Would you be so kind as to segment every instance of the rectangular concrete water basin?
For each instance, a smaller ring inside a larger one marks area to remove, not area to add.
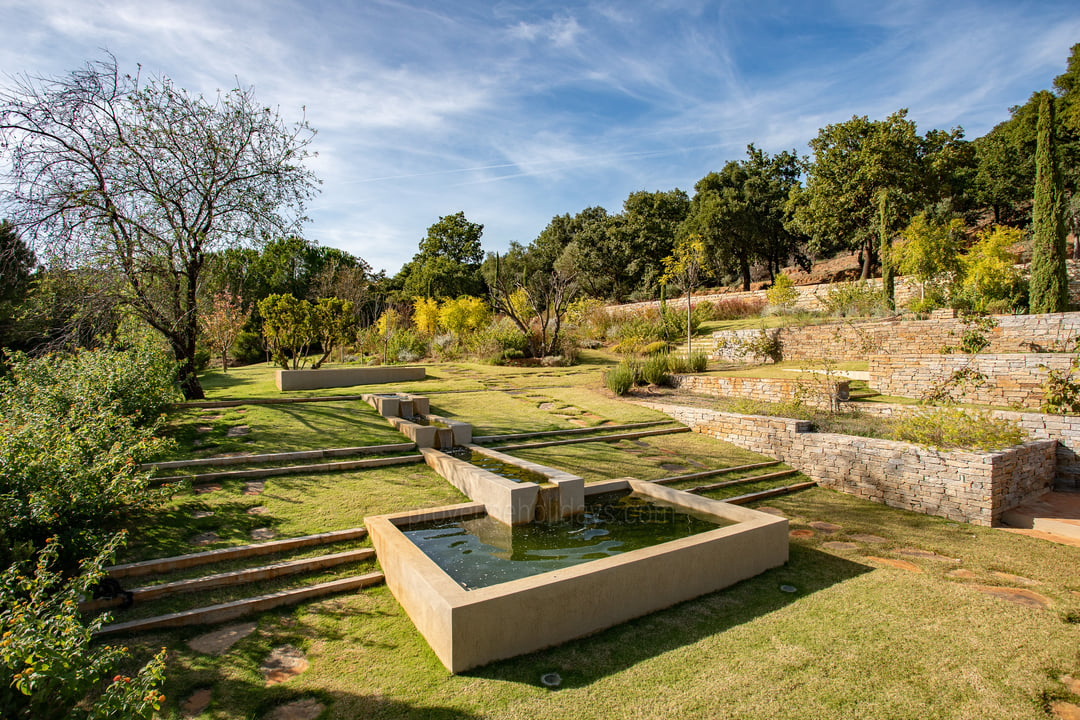
[[[412,526],[434,520],[476,517],[485,507],[476,503],[365,518],[389,587],[446,668],[455,674],[493,661],[552,646],[723,588],[788,561],[788,524],[786,519],[628,478],[590,485],[586,490],[588,496],[625,489],[730,524],[675,540],[523,578],[469,590],[457,582],[404,534]]]

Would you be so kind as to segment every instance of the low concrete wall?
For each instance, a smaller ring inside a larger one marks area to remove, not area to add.
[[[282,391],[304,390],[420,380],[425,379],[425,369],[421,367],[376,366],[372,367],[340,368],[312,370],[276,370],[276,387]]]
[[[576,515],[584,510],[584,478],[567,472],[512,456],[490,448],[469,445],[473,453],[485,455],[539,474],[547,477],[553,488],[540,488],[534,518],[538,521],[558,520]]]
[[[672,375],[674,387],[691,392],[720,397],[745,398],[752,400],[777,403],[790,402],[797,398],[803,403],[817,407],[830,408],[829,395],[834,394],[846,399],[849,394],[849,380],[835,380],[835,388],[829,389],[827,380],[824,376],[807,373],[802,377],[796,376],[789,378],[757,378],[737,376],[693,375]]]
[[[390,589],[446,668],[455,674],[491,662],[562,643],[729,586],[788,561],[788,522],[783,518],[634,480],[627,479],[590,486],[590,493],[627,488],[737,523],[697,535],[547,573],[473,590],[465,590],[423,553],[397,528],[425,520],[469,516],[481,510],[479,503],[364,518]]]
[[[525,524],[533,521],[540,487],[534,483],[520,483],[500,476],[448,455],[440,451],[428,447],[420,449],[428,465],[472,500],[483,504],[488,514],[501,522],[511,525]]]
[[[924,398],[941,386],[957,371],[968,369],[985,375],[985,381],[981,385],[965,388],[964,401],[982,404],[1003,405],[1036,409],[1042,406],[1044,395],[1043,387],[1050,369],[1065,370],[1071,367],[1073,355],[1060,353],[1021,353],[964,355],[935,353],[931,354],[873,354],[869,359],[870,386],[885,395],[919,398]]]
[[[657,403],[646,402],[641,404],[666,413],[698,432],[786,462],[824,486],[891,506],[985,526],[993,525],[1005,511],[1047,491],[1054,482],[1056,441],[1038,440],[998,452],[939,451],[904,442],[826,433],[812,433],[808,422],[793,419],[744,415]]]

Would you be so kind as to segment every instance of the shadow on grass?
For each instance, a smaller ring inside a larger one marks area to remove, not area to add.
[[[464,676],[540,686],[540,676],[556,671],[562,678],[561,688],[584,687],[639,663],[781,610],[808,595],[869,572],[874,568],[792,543],[788,564],[725,589],[619,625],[583,639],[574,640],[557,647],[494,663],[466,672]],[[793,593],[780,591],[780,586],[796,587]]]
[[[234,544],[238,541],[244,544],[253,542],[250,537],[251,530],[262,527],[274,527],[279,521],[268,515],[252,515],[246,511],[258,503],[255,497],[248,501],[236,501],[208,503],[201,502],[197,497],[189,499],[175,508],[158,509],[133,517],[129,524],[129,543],[118,562],[131,562],[216,549],[221,546],[218,542],[204,547],[191,544],[192,537],[207,532],[216,532],[223,542]],[[206,517],[193,517],[199,511],[214,513]]]

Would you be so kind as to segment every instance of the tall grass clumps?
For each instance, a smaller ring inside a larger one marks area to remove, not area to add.
[[[603,376],[605,385],[613,394],[621,396],[627,394],[634,385],[637,379],[637,369],[635,364],[629,361],[625,360],[617,366],[605,372]]]
[[[767,303],[763,298],[724,298],[716,301],[703,301],[695,305],[693,312],[698,316],[700,321],[722,321],[752,318],[760,316],[766,307]]]
[[[641,366],[640,375],[640,379],[644,384],[659,385],[665,384],[670,380],[669,371],[669,357],[665,354],[658,354],[647,357]]]
[[[950,407],[939,407],[919,410],[900,419],[894,430],[894,439],[941,449],[953,448],[971,450],[996,451],[1023,443],[1027,438],[1022,428],[1013,421],[996,418],[989,412]]]

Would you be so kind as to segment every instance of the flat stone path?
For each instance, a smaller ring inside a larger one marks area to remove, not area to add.
[[[284,645],[274,649],[261,665],[260,669],[262,673],[267,687],[283,682],[303,672],[309,667],[309,663],[301,650],[291,645]]]
[[[1005,587],[977,585],[971,585],[970,587],[985,594],[1023,606],[1038,609],[1044,609],[1052,606],[1049,598],[1033,591],[1024,589]]]
[[[265,716],[266,720],[315,720],[326,708],[314,698],[304,698],[278,707]]]
[[[870,556],[866,556],[867,560],[880,563],[894,568],[916,573],[923,573],[922,569],[913,563],[903,560]]]
[[[208,688],[201,688],[194,691],[181,705],[181,716],[185,718],[190,718],[195,717],[203,713],[209,705],[212,699],[212,689]]]
[[[191,649],[204,654],[219,656],[232,647],[235,643],[254,632],[256,626],[256,622],[246,622],[229,626],[189,639],[187,644]]]

